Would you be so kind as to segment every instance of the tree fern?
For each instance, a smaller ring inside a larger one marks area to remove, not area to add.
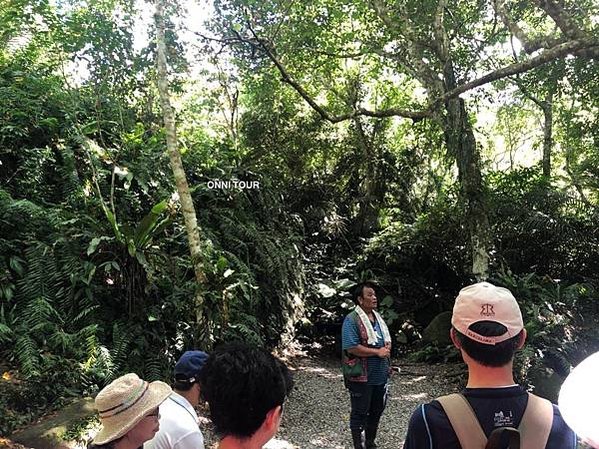
[[[97,313],[100,309],[100,305],[96,304],[87,304],[84,302],[79,310],[81,311],[74,316],[73,316],[71,321],[73,325],[78,327],[86,323],[92,322],[90,321],[97,316]],[[87,328],[83,328],[82,331]]]
[[[250,344],[259,346],[263,344],[263,341],[259,331],[254,327],[257,323],[252,323],[253,320],[249,319],[246,315],[246,320],[244,321],[239,320],[237,323],[229,325],[223,335],[224,341],[243,341]]]
[[[24,324],[32,328],[43,324],[50,323],[54,325],[58,324],[62,324],[63,320],[59,313],[54,308],[48,299],[44,297],[38,297],[31,301],[29,301],[23,312],[23,320]]]

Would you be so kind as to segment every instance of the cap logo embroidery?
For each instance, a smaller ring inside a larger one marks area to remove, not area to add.
[[[492,304],[484,304],[483,306],[482,304],[480,315],[488,317],[495,316],[494,307]]]

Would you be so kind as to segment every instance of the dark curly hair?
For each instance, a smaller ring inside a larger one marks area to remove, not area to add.
[[[253,347],[243,343],[231,343],[216,348],[211,354],[200,375],[201,394],[208,403],[212,420],[217,434],[221,437],[230,436],[245,438],[251,437],[260,427],[264,421],[268,412],[274,408],[282,405],[293,387],[293,382],[290,371],[282,362],[264,349]]]

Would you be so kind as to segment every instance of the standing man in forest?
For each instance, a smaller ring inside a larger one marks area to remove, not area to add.
[[[343,323],[342,332],[343,367],[345,387],[349,389],[351,406],[350,421],[350,427],[354,449],[376,449],[375,440],[380,419],[386,404],[390,366],[391,338],[387,327],[379,313],[375,310],[377,306],[376,285],[372,282],[368,281],[357,285],[354,291],[353,298],[356,305],[355,309],[347,315]]]
[[[144,445],[144,449],[204,449],[204,439],[199,427],[198,416],[195,409],[200,400],[200,393],[199,376],[208,358],[205,352],[197,350],[185,351],[176,364],[174,370],[175,382],[173,392],[166,401],[161,404],[159,409],[160,415],[160,428],[155,437]]]
[[[521,440],[519,447],[527,449],[575,449],[576,437],[572,430],[565,424],[557,407],[546,400],[528,393],[525,389],[514,382],[513,371],[514,352],[524,345],[526,334],[520,309],[514,297],[508,289],[497,287],[485,281],[463,288],[459,293],[453,309],[451,339],[460,352],[468,368],[468,383],[461,395],[455,394],[442,397],[418,407],[412,415],[403,449],[453,449],[473,447],[484,448],[487,441],[507,437]]]

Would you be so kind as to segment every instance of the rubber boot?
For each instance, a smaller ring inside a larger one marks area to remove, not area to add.
[[[377,446],[375,442],[377,431],[378,425],[376,426],[370,426],[366,427],[365,434],[365,448],[368,449],[377,449],[378,446]]]
[[[356,449],[365,449],[364,440],[363,438],[364,434],[363,430],[359,429],[351,429],[352,438],[353,444],[353,448]]]

